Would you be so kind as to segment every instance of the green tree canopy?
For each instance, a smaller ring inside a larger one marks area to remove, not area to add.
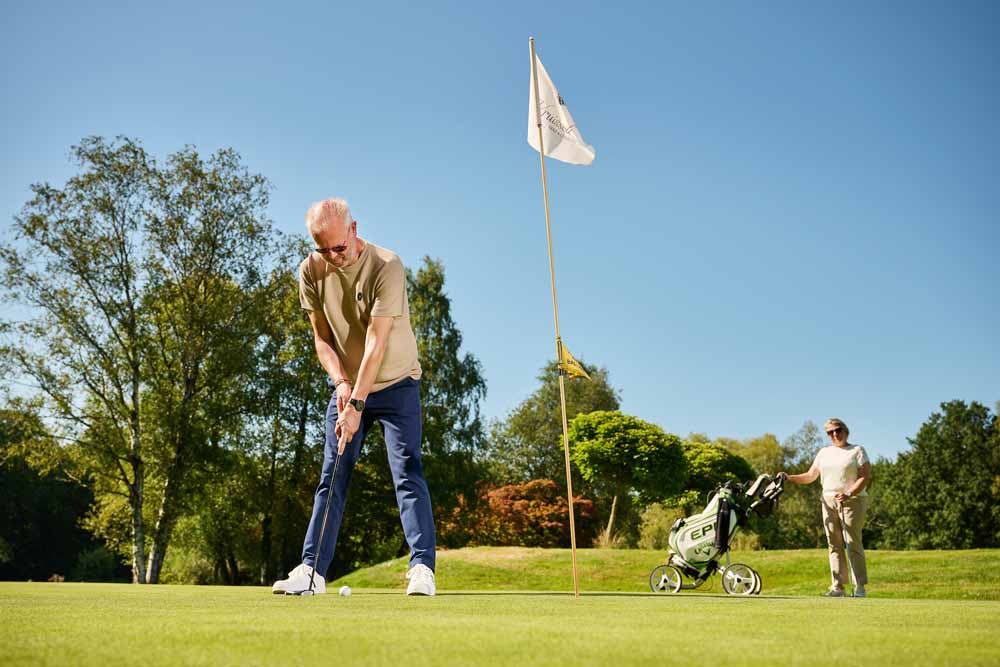
[[[585,480],[598,489],[604,489],[612,499],[612,507],[605,534],[606,541],[611,539],[618,500],[633,492],[639,503],[644,505],[671,495],[682,489],[685,478],[685,462],[679,438],[664,431],[658,426],[618,411],[596,411],[575,416],[570,426],[570,440],[572,448],[572,458]]]
[[[425,256],[416,273],[407,268],[407,287],[411,321],[418,344],[418,354],[422,369],[421,392],[424,438],[429,454],[437,454],[459,450],[472,453],[482,446],[483,427],[480,415],[480,402],[485,398],[487,389],[480,362],[473,353],[462,350],[463,335],[451,316],[451,302],[445,290],[445,271],[442,262]]]
[[[65,458],[57,451],[58,447],[32,404],[13,399],[0,410],[0,580],[44,580],[55,573],[71,578],[79,574],[76,566],[82,553],[109,553],[80,526],[80,521],[87,511],[92,500],[92,494],[85,484],[67,477],[65,473]],[[102,573],[89,572],[92,578],[95,573],[104,581],[117,575],[114,558]]]
[[[557,364],[552,360],[537,375],[540,386],[502,421],[494,422],[490,431],[488,454],[496,481],[503,483],[524,482],[533,479],[551,479],[565,489],[565,460],[562,442],[562,425]],[[611,386],[608,370],[581,362],[592,379],[565,378],[567,420],[571,422],[577,415],[598,411],[613,411],[619,408],[619,392]]]
[[[686,466],[687,474],[683,494],[677,495],[671,500],[672,504],[683,506],[689,512],[697,508],[705,499],[708,493],[725,481],[732,480],[744,482],[755,477],[753,469],[747,461],[740,456],[731,452],[720,444],[684,441],[681,449]]]
[[[90,471],[101,483],[128,498],[132,539],[133,578],[145,582],[146,572],[145,522],[142,512],[146,479],[144,443],[140,419],[143,358],[149,334],[141,319],[142,278],[141,232],[151,206],[154,167],[139,143],[125,138],[111,143],[93,136],[72,149],[72,158],[82,171],[59,189],[47,183],[32,185],[33,196],[13,222],[14,243],[0,247],[4,301],[29,307],[31,318],[3,324],[3,351],[12,373],[34,383],[53,417],[63,426],[58,436],[79,443],[81,453],[101,462]]]
[[[809,469],[815,459],[817,453],[825,445],[825,437],[823,432],[815,422],[808,420],[796,432],[788,436],[782,444],[783,456],[783,464],[787,472],[801,473]]]
[[[941,411],[933,413],[910,441],[911,449],[899,455],[882,498],[890,505],[891,519],[883,530],[889,544],[901,547],[951,549],[1000,547],[1000,434],[1000,417],[979,403],[956,400],[941,404]]]
[[[191,494],[203,487],[195,475],[210,465],[218,447],[237,444],[226,439],[253,374],[253,352],[268,296],[263,278],[274,257],[273,231],[265,215],[269,189],[264,177],[249,173],[233,150],[221,150],[204,159],[191,146],[176,152],[160,166],[135,140],[91,137],[72,149],[80,172],[60,188],[45,184],[33,185],[33,197],[15,220],[15,243],[0,248],[6,300],[29,306],[31,318],[2,328],[10,334],[2,348],[20,375],[33,379],[62,431],[57,435],[77,444],[77,462],[94,477],[99,509],[122,505],[110,497],[126,498],[134,581],[156,583],[173,528]],[[151,499],[157,510],[146,512]]]
[[[417,271],[407,269],[407,285],[411,321],[417,341],[419,360],[422,368],[421,397],[425,473],[439,511],[458,502],[458,496],[475,497],[476,483],[484,477],[480,460],[485,445],[484,430],[480,412],[480,402],[486,397],[487,388],[479,359],[472,353],[462,349],[463,336],[451,313],[451,301],[445,289],[445,269],[441,262],[425,256]]]
[[[756,474],[765,474],[774,475],[785,468],[785,453],[777,437],[769,432],[759,436],[729,443],[719,442],[733,453],[747,461]]]

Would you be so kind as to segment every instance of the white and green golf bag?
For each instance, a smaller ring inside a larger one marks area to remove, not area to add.
[[[666,565],[659,566],[650,573],[650,586],[654,592],[676,592],[680,590],[697,588],[711,575],[717,571],[721,572],[724,591],[733,594],[754,594],[760,592],[760,576],[749,566],[739,563],[730,563],[728,555],[732,538],[753,513],[764,517],[773,512],[782,493],[785,476],[780,474],[773,479],[767,475],[761,475],[755,480],[744,485],[734,481],[727,482],[716,488],[702,512],[676,521],[672,527],[669,539],[669,557]],[[693,579],[692,584],[684,583],[683,576]],[[719,559],[726,556],[726,564],[720,567]]]
[[[735,492],[729,483],[717,489],[702,512],[676,521],[672,527],[669,539],[671,562],[695,576],[707,570],[714,570],[718,557],[727,552],[731,538],[736,534],[740,522],[739,507],[734,498]]]

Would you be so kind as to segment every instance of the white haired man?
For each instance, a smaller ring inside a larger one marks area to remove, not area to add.
[[[365,434],[377,421],[382,424],[404,534],[411,551],[407,595],[435,595],[435,532],[431,501],[421,464],[422,423],[419,388],[421,369],[417,356],[417,345],[410,321],[403,263],[396,254],[358,237],[356,224],[344,199],[326,199],[311,206],[306,216],[306,226],[317,247],[299,266],[300,304],[309,313],[317,355],[335,392],[326,412],[326,442],[320,482],[315,493],[313,512],[304,541],[301,564],[271,588],[275,593],[306,590],[315,567],[314,592],[325,593],[325,572],[332,562],[352,471],[360,452]],[[318,542],[339,440],[344,442],[322,545]]]

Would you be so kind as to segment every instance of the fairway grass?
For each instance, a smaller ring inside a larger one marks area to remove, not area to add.
[[[1000,549],[956,551],[868,551],[869,595],[875,598],[978,600],[1000,600]],[[443,590],[572,590],[572,564],[570,550],[508,547],[478,547],[438,552],[438,583]],[[806,550],[732,552],[732,562],[745,562],[761,573],[763,594],[790,596],[818,596],[831,584],[826,549]],[[664,551],[581,549],[578,553],[581,590],[591,592],[649,592],[648,576],[651,569],[666,560]],[[405,557],[353,572],[331,584],[367,588],[396,588],[404,586],[407,563]],[[722,592],[717,575],[709,579],[702,591],[683,591],[680,595],[717,594]]]
[[[833,599],[780,596],[740,598],[717,595],[657,595],[642,593],[588,593],[578,599],[567,593],[442,590],[436,598],[405,597],[400,589],[357,589],[352,597],[328,595],[305,598],[272,595],[266,587],[141,586],[105,584],[0,583],[0,665],[248,665],[271,664],[450,666],[469,665],[669,665],[699,666],[816,665],[1000,665],[999,601],[879,599]]]

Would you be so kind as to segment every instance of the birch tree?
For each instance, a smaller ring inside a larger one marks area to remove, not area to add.
[[[16,374],[46,398],[47,416],[63,440],[75,443],[76,469],[92,479],[97,501],[92,526],[120,533],[121,509],[127,507],[133,581],[157,583],[173,528],[199,487],[193,474],[204,470],[220,448],[240,446],[229,437],[244,408],[269,291],[264,276],[274,261],[274,233],[265,215],[268,198],[267,180],[246,170],[233,150],[220,150],[205,160],[190,146],[168,157],[162,167],[133,139],[90,137],[71,150],[80,172],[60,188],[44,183],[31,187],[34,195],[14,222],[14,239],[0,248],[0,265],[5,301],[20,304],[27,317],[3,324],[3,356]]]
[[[146,566],[145,527],[142,511],[146,473],[141,418],[142,367],[147,333],[140,310],[144,284],[140,233],[149,216],[151,176],[154,168],[141,145],[127,138],[109,142],[93,136],[72,149],[72,159],[82,170],[61,189],[46,183],[32,185],[33,196],[13,222],[14,241],[0,247],[4,301],[25,306],[32,315],[22,320],[6,323],[2,351],[16,373],[47,399],[48,416],[57,424],[60,438],[78,443],[101,488],[125,497],[130,511],[133,581],[144,583]]]

